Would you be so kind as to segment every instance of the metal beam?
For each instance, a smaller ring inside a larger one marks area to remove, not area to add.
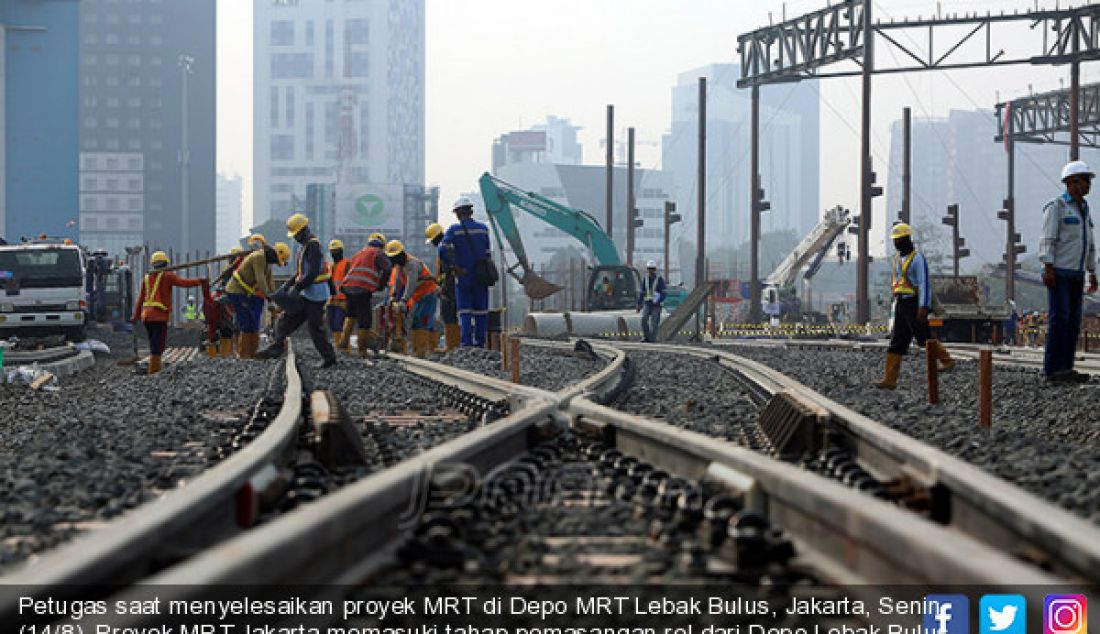
[[[870,27],[870,33],[882,40],[880,45],[902,53],[894,64],[887,65],[881,55],[873,72],[877,74],[1023,64],[1057,64],[1100,59],[1100,3],[1080,7],[1007,14],[961,15],[938,18],[877,22]],[[741,35],[737,40],[742,69],[738,87],[796,81],[803,79],[862,75],[862,68],[823,71],[827,67],[846,60],[861,65],[864,52],[863,0],[849,0],[830,7]],[[1036,34],[1031,51],[1020,51],[1019,25],[1025,25]],[[959,26],[971,27],[959,33]],[[915,42],[928,42],[923,47]]]
[[[1005,139],[1006,128],[1011,130],[1011,138],[1014,142],[1069,145],[1069,138],[1072,89],[1064,89],[1023,97],[995,105],[998,129],[994,140],[1002,143]],[[1100,82],[1081,86],[1079,91],[1078,110],[1078,139],[1081,147],[1096,148],[1100,139]]]

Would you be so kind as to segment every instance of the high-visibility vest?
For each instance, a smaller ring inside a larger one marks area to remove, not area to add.
[[[142,305],[143,308],[157,308],[168,311],[168,307],[155,299],[162,277],[163,279],[164,272],[146,274],[144,281],[145,300]],[[150,290],[150,280],[155,276],[156,280],[151,283],[152,288]]]
[[[194,321],[198,315],[197,308],[194,304],[187,304],[184,308],[184,315],[185,319]]]
[[[347,275],[349,264],[348,258],[344,258],[334,264],[326,263],[326,269],[329,273],[337,289],[337,294],[332,298],[338,301],[346,300],[346,295],[339,289]]]
[[[893,265],[891,270],[892,278],[892,290],[894,295],[916,295],[916,290],[909,281],[907,274],[910,266],[917,252],[914,249],[903,261],[895,254]],[[901,270],[899,277],[898,272],[899,261]]]
[[[349,263],[349,267],[343,280],[343,286],[362,288],[370,292],[376,291],[382,286],[381,273],[375,264],[382,250],[376,247],[368,247],[354,255]]]
[[[304,266],[304,256],[307,249],[304,244],[303,247],[299,252],[297,262],[297,276],[299,280],[303,276]],[[313,282],[314,284],[327,282],[332,277],[327,267],[323,267],[321,273],[317,276]],[[309,242],[316,242],[320,249],[320,240],[315,236],[310,238]]]
[[[243,279],[239,272],[239,269],[233,271],[232,277],[246,292],[249,295],[255,295],[255,289],[251,286],[246,283]]]
[[[655,296],[655,290],[659,277],[656,276],[651,279],[648,275],[643,278],[643,287],[645,290],[644,297],[644,301],[651,302]]]
[[[438,287],[437,283],[428,266],[421,260],[408,256],[412,259],[419,265],[418,270],[418,277],[415,283],[415,288],[409,300],[410,303],[414,304],[427,295],[435,291]],[[395,266],[391,275],[391,286],[395,290],[400,287],[404,287],[409,283],[404,272],[404,268]]]

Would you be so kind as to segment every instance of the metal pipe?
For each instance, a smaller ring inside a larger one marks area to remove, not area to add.
[[[1079,122],[1080,72],[1080,63],[1077,56],[1078,40],[1074,36],[1074,56],[1071,67],[1070,107],[1069,118],[1070,153],[1070,160],[1078,160],[1080,147]]]
[[[1008,116],[1006,137],[1007,149],[1007,170],[1008,190],[1005,202],[1006,220],[1006,226],[1005,291],[1007,300],[1014,300],[1014,281],[1016,261],[1015,212],[1014,188],[1015,182],[1015,143],[1013,137],[1014,129],[1013,118],[1009,110]]]
[[[906,224],[911,224],[911,107],[903,107],[903,163],[902,186],[902,206],[900,216],[900,221]]]

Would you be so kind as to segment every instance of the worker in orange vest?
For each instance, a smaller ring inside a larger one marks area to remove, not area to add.
[[[437,281],[440,287],[439,295],[440,315],[444,325],[445,352],[459,347],[461,340],[461,335],[458,317],[455,291],[456,285],[456,276],[452,266],[444,262],[442,258],[437,256],[436,261],[436,269]],[[425,235],[428,244],[433,245],[437,250],[443,239],[445,230],[441,224],[433,223],[426,228]]]
[[[392,240],[386,246],[385,253],[393,265],[390,281],[390,300],[399,313],[407,313],[411,315],[410,330],[414,355],[423,358],[431,347],[430,334],[434,332],[434,318],[438,296],[438,285],[435,277],[429,268],[423,261],[408,253],[400,241]],[[403,352],[402,341],[398,336],[398,349]]]
[[[351,258],[344,278],[338,288],[347,298],[347,312],[341,337],[344,349],[350,352],[350,343],[352,335],[358,325],[357,340],[357,348],[360,357],[365,357],[367,350],[375,348],[377,337],[373,326],[373,311],[372,300],[373,294],[385,288],[392,266],[384,251],[385,237],[380,233],[373,233],[368,239],[368,244]]]
[[[344,324],[347,314],[347,297],[340,288],[347,274],[349,262],[344,256],[344,246],[342,240],[334,239],[329,242],[329,251],[332,258],[332,264],[326,263],[326,268],[330,274],[330,290],[332,294],[326,306],[329,327],[332,333],[333,344],[338,350],[348,351],[350,341],[343,341],[343,332]]]
[[[131,321],[135,324],[140,318],[148,335],[150,351],[148,374],[153,375],[160,371],[162,366],[162,354],[166,347],[168,331],[168,323],[172,308],[172,289],[176,287],[196,287],[201,285],[204,280],[183,278],[170,271],[162,270],[169,266],[169,257],[162,251],[156,251],[151,257],[150,263],[153,270],[144,277]]]

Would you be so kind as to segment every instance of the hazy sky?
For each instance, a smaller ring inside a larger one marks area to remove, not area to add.
[[[585,162],[602,164],[606,104],[615,104],[617,128],[635,126],[639,145],[636,153],[643,167],[659,167],[659,138],[671,125],[671,89],[680,73],[711,63],[736,63],[736,36],[768,23],[770,11],[777,21],[786,7],[788,17],[823,7],[827,0],[794,0],[786,3],[758,0],[427,0],[426,131],[428,184],[441,186],[441,207],[447,207],[459,193],[476,189],[476,178],[490,167],[490,143],[502,133],[543,121],[548,114],[568,118],[581,127]],[[889,146],[889,125],[908,104],[915,118],[944,115],[951,109],[991,108],[999,95],[1002,99],[1026,93],[1030,83],[1036,92],[1057,88],[1069,71],[1016,65],[1004,68],[947,72],[939,71],[876,77],[874,87],[873,146],[880,183],[885,181]],[[251,209],[252,0],[218,0],[218,170],[245,177],[246,219]],[[859,78],[820,80],[822,143],[821,206],[858,206]],[[878,20],[935,13],[937,3],[924,0],[879,0],[874,5]],[[951,0],[939,3],[944,12],[998,11],[1034,7],[1034,0]],[[1037,54],[1037,35],[1020,35],[1021,51]],[[1096,78],[1095,64],[1083,66],[1086,81]],[[899,53],[879,49],[879,60],[889,61]],[[1004,193],[992,191],[990,200],[999,202]],[[1053,7],[1055,0],[1041,0],[1040,5]]]

